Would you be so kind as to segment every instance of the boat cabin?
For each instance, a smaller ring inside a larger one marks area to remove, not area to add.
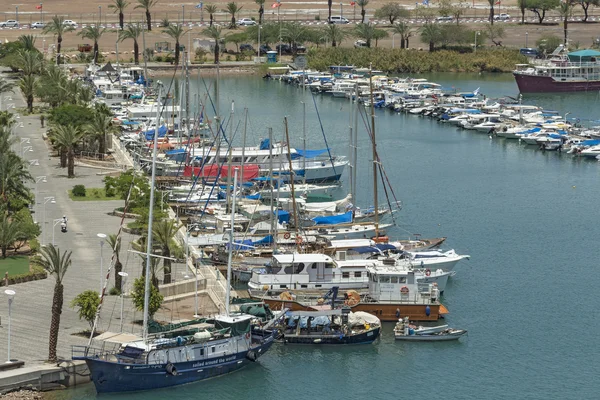
[[[439,291],[435,285],[427,283],[418,283],[414,271],[401,270],[391,266],[383,266],[380,264],[377,266],[371,266],[367,267],[367,274],[369,281],[368,287],[370,297],[379,302],[384,302],[409,301],[417,303],[428,303],[439,298]]]

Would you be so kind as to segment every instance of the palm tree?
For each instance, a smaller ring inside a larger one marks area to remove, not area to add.
[[[361,24],[364,24],[365,15],[366,15],[365,7],[369,4],[369,0],[357,0],[356,3],[357,5],[361,7]]]
[[[54,128],[52,135],[56,145],[64,152],[66,153],[67,158],[68,178],[74,178],[74,150],[76,146],[81,139],[84,133],[80,128],[72,125],[59,125]]]
[[[143,254],[138,254],[142,261],[142,277],[145,277],[146,273],[146,265],[147,261],[146,250],[146,236],[142,236],[136,241],[131,242],[131,246],[133,250],[137,252]],[[156,275],[158,269],[158,265],[161,259],[157,257],[150,257],[151,264],[150,265],[150,274],[151,272],[150,280],[153,286],[157,289],[159,288],[159,283],[158,279]]]
[[[441,32],[439,26],[432,23],[425,23],[421,28],[421,40],[425,43],[429,43],[429,50],[430,52],[435,50],[435,43],[440,41]]]
[[[28,112],[32,114],[33,110],[34,94],[36,93],[38,86],[38,80],[37,76],[33,75],[24,75],[19,82],[19,87],[24,96],[26,100]]]
[[[112,134],[115,130],[112,124],[112,118],[105,115],[101,113],[95,112],[90,123],[85,126],[85,132],[98,140],[98,152],[104,156],[106,149],[106,141],[107,135]]]
[[[325,27],[324,27],[322,32],[327,41],[331,42],[331,47],[335,47],[343,41],[347,34],[336,24],[329,24]]]
[[[101,28],[96,25],[91,25],[84,28],[77,34],[83,38],[89,39],[94,41],[94,45],[93,49],[94,55],[93,61],[95,65],[98,59],[99,49],[98,42],[103,34],[107,28]]]
[[[237,27],[236,21],[235,19],[235,15],[240,12],[243,7],[242,6],[238,6],[236,2],[230,2],[226,4],[226,9],[222,11],[229,13],[231,16],[231,20],[229,28],[232,29],[236,29]]]
[[[287,23],[282,30],[282,38],[287,41],[288,41],[291,47],[294,54],[296,53],[297,46],[305,41],[307,37],[307,28],[298,23],[294,22],[295,23]]]
[[[214,50],[214,63],[217,64],[219,63],[220,45],[221,40],[222,42],[222,28],[213,26],[211,26],[203,30],[203,34],[207,36],[215,41]]]
[[[0,196],[2,204],[8,204],[11,199],[28,201],[31,197],[30,192],[25,185],[24,182],[33,180],[23,160],[13,152],[9,152],[3,151],[3,155],[0,159]],[[0,137],[6,135],[7,138],[0,141],[2,145],[0,147],[10,147],[12,142],[9,129],[0,129]]]
[[[57,36],[57,50],[56,63],[60,65],[61,59],[60,60],[61,53],[62,38],[65,33],[75,30],[72,26],[64,24],[64,18],[61,16],[56,16],[56,14],[48,24],[47,24],[43,30],[43,34],[51,33]]]
[[[180,51],[180,38],[190,30],[186,30],[180,25],[174,24],[168,26],[168,28],[162,31],[175,40],[175,59],[174,61],[175,65],[179,65]]]
[[[402,21],[392,27],[392,32],[399,35],[401,39],[401,48],[403,49],[409,47],[409,39],[413,34],[411,27],[406,23],[406,22]]]
[[[0,95],[10,92],[13,93],[13,84],[7,81],[5,78],[1,77],[0,78]]]
[[[328,0],[328,23],[332,23],[331,19],[332,9],[333,2],[332,0]]]
[[[113,4],[111,4],[107,7],[110,9],[114,9],[114,13],[118,11],[119,15],[119,22],[120,30],[124,30],[124,12],[126,8],[130,3],[125,0],[113,0]]]
[[[23,234],[22,230],[22,226],[21,222],[15,219],[10,219],[6,212],[0,212],[0,245],[2,257],[4,260],[7,256],[8,247],[12,246],[19,238]]]
[[[126,28],[119,33],[119,41],[123,41],[127,39],[132,39],[134,43],[134,61],[136,65],[139,64],[139,50],[138,39],[142,32],[142,28],[138,23],[134,24],[136,25],[128,24]]]
[[[161,253],[161,257],[167,257],[163,259],[163,268],[164,278],[163,283],[166,284],[171,283],[171,262],[170,257],[173,252],[175,243],[173,239],[175,238],[177,232],[181,227],[183,225],[178,224],[173,220],[162,220],[155,223],[153,227],[153,234],[156,241],[160,245]]]
[[[152,31],[151,20],[151,16],[150,9],[158,3],[158,0],[137,0],[138,4],[138,5],[134,7],[134,9],[143,8],[145,11],[148,31]]]
[[[31,51],[36,50],[35,43],[36,39],[35,36],[31,35],[23,35],[19,36],[18,40],[22,45],[24,50],[29,51]]]
[[[385,38],[389,36],[388,32],[386,30],[380,29],[374,29],[373,39],[375,39],[375,46],[378,47],[378,40],[384,39]]]
[[[489,6],[490,6],[489,17],[489,21],[493,26],[494,18],[494,7],[496,0],[488,0]]]
[[[40,249],[41,258],[33,258],[31,262],[35,265],[43,268],[48,273],[54,276],[55,282],[52,306],[52,310],[51,323],[49,337],[49,349],[48,360],[51,362],[57,362],[57,357],[56,350],[60,325],[60,321],[64,298],[64,292],[63,279],[68,269],[72,262],[71,257],[71,252],[65,251],[62,256],[59,248],[51,244]]]
[[[564,45],[565,49],[567,48],[568,44],[567,37],[568,39],[568,18],[571,16],[572,12],[572,4],[568,1],[564,1],[559,4],[559,9],[558,7],[559,14],[563,20],[564,41]]]
[[[121,237],[114,234],[111,234],[107,237],[107,241],[110,247],[113,251],[113,253],[115,260],[114,269],[115,267],[115,288],[121,292],[122,284],[122,277],[118,273],[122,271],[122,264],[120,261]]]
[[[264,11],[264,5],[266,1],[267,0],[255,0],[255,3],[259,5],[259,22],[258,20],[259,25],[261,25],[263,21]]]
[[[370,24],[361,23],[356,26],[354,30],[354,35],[359,38],[364,40],[366,43],[366,47],[371,47],[371,40],[375,38],[376,34],[374,26]]]
[[[212,27],[213,25],[214,15],[217,11],[217,6],[213,4],[207,4],[205,7],[207,13],[209,13],[210,23],[210,25],[208,26]]]
[[[24,76],[29,76],[40,73],[42,68],[42,58],[40,53],[36,51],[30,51],[22,49],[17,52],[17,60],[19,67],[23,72]]]
[[[524,19],[525,15],[525,11],[527,7],[527,0],[517,0],[517,5],[521,12],[521,24],[523,24],[525,23]]]

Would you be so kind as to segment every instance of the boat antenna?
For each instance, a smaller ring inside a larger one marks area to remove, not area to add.
[[[298,233],[298,228],[297,209],[295,193],[294,178],[294,174],[291,155],[289,135],[287,117],[284,117],[285,135],[286,135],[287,149],[288,155],[289,171],[291,190],[292,201],[294,222],[294,227],[296,234],[296,241],[297,251],[300,252],[300,245]]]
[[[237,186],[238,169],[235,167],[234,176],[233,190],[231,194],[232,198],[231,221],[230,231],[229,236],[229,242],[227,272],[226,304],[226,315],[229,316],[230,312],[230,299],[231,279],[232,257],[234,242],[233,240],[234,236],[235,208],[236,206],[236,195],[235,190]]]
[[[369,71],[370,100],[371,106],[371,134],[372,146],[373,168],[373,176],[374,196],[375,238],[379,238],[378,194],[377,183],[378,176],[377,173],[377,167],[378,161],[376,145],[375,122],[375,112],[373,91],[372,76],[372,64],[370,64]]]

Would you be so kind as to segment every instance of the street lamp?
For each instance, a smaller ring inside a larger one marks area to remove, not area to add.
[[[11,356],[11,315],[12,303],[16,292],[13,290],[8,289],[3,292],[8,296],[8,340],[7,359],[6,363],[12,363]]]
[[[19,148],[19,152],[22,158],[23,158],[23,146],[21,145],[25,144],[23,143],[30,144],[30,138],[22,138],[20,139]]]
[[[340,15],[343,19],[343,4],[344,3],[340,2]]]
[[[98,6],[99,12],[99,21],[98,26],[101,26],[102,24],[102,16],[101,11],[102,7],[100,5]]]
[[[476,31],[475,34],[475,40],[474,53],[476,53],[477,49],[477,36],[481,35],[480,34],[480,31]]]
[[[103,233],[97,233],[97,237],[100,238],[101,253],[100,258],[100,290],[99,292],[101,296],[102,294],[102,290],[104,285],[103,274],[103,246],[107,235]]]
[[[123,332],[123,313],[124,293],[124,287],[127,276],[128,278],[128,273],[121,271],[117,273],[122,277],[121,282],[120,295],[121,299],[120,318],[120,332]]]
[[[190,228],[197,232],[201,229],[198,224],[189,224],[186,230],[186,241],[185,245],[186,255],[185,253],[186,266],[187,268],[189,256],[189,246]],[[194,264],[195,268],[195,288],[194,299],[195,309],[194,318],[199,318],[198,309],[198,269],[196,264]]]
[[[261,35],[262,25],[259,25],[258,28],[258,50],[257,48],[258,56],[258,63],[260,63],[260,50],[261,42],[260,37]]]
[[[182,4],[182,22],[181,22],[183,26],[185,23],[185,6],[186,5]]]
[[[395,37],[396,33],[393,33],[392,36],[392,49],[396,48],[395,47]]]
[[[46,176],[37,176],[39,177],[35,177],[35,185],[34,204],[34,223],[37,223],[37,203],[38,183],[41,182],[46,183],[47,181]]]
[[[46,215],[45,208],[46,210],[46,205],[49,201],[52,204],[56,204],[55,197],[51,196],[47,196],[49,197],[44,197],[43,212],[43,216],[42,237],[42,244],[45,245],[46,241],[46,232],[45,225]]]
[[[526,40],[525,47],[528,48],[528,33],[527,31],[525,32]]]

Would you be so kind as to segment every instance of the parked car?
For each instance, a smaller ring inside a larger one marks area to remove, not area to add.
[[[252,45],[248,44],[241,44],[239,47],[240,52],[255,52],[255,50]]]
[[[260,52],[261,54],[265,54],[269,51],[272,51],[272,48],[270,46],[266,45],[261,45],[260,48]]]
[[[256,21],[255,21],[250,18],[243,18],[237,21],[237,25],[242,26],[250,26],[257,25]]]
[[[539,56],[539,52],[537,49],[531,48],[521,48],[520,50],[520,54],[524,55],[527,57],[536,58]]]
[[[436,20],[438,22],[450,22],[454,20],[454,17],[450,16],[439,16],[441,17],[437,17]]]
[[[367,47],[367,42],[363,40],[358,40],[354,42],[354,47],[357,48]]]
[[[286,44],[278,44],[275,49],[278,53],[285,54],[292,54],[292,49],[290,45]]]
[[[31,24],[31,29],[41,29],[45,28],[46,24],[38,21]]]
[[[348,24],[350,21],[347,19],[343,17],[339,16],[331,16],[328,22],[334,24]]]
[[[77,25],[77,23],[75,21],[71,20],[64,20],[63,23],[63,25],[71,26],[72,27],[76,27]]]
[[[511,19],[510,15],[505,13],[500,13],[502,14],[494,15],[494,20],[499,21],[506,21]]]
[[[8,21],[0,22],[0,27],[4,28],[9,27],[19,27],[19,22],[15,20],[6,20]]]
[[[78,51],[81,52],[91,52],[93,48],[94,47],[90,44],[79,44],[78,47]]]

